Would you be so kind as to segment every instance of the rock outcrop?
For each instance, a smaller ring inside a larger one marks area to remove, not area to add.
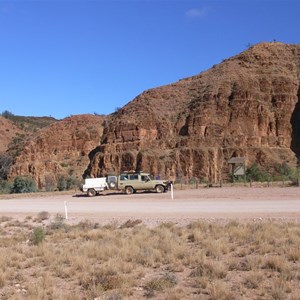
[[[14,152],[14,162],[7,177],[11,179],[19,175],[34,177],[40,189],[50,190],[55,188],[60,178],[72,178],[80,181],[82,175],[95,177],[126,170],[141,170],[173,179],[182,177],[189,179],[193,177],[204,178],[212,183],[228,176],[230,172],[229,159],[236,156],[245,157],[248,166],[255,162],[267,168],[284,163],[295,166],[300,155],[300,45],[289,45],[275,42],[258,44],[210,69],[195,76],[183,79],[175,83],[146,91],[110,116],[81,115],[70,117],[38,130],[21,148]],[[0,151],[5,151],[19,129],[9,131],[15,125],[0,117],[0,133],[2,140]]]
[[[295,165],[300,154],[299,138],[300,134],[300,45],[290,45],[279,43],[261,43],[250,48],[244,52],[225,61],[200,74],[169,85],[146,91],[110,117],[106,124],[100,145],[90,153],[91,160],[85,175],[98,176],[130,169],[147,171],[174,179],[180,177],[189,178],[193,177],[204,178],[212,182],[216,182],[229,174],[228,160],[234,156],[245,156],[248,165],[256,162],[264,166],[271,166],[285,162],[291,165]]]
[[[17,135],[18,134],[22,134],[23,132],[21,129],[16,126],[15,126],[13,122],[1,116],[0,117],[0,141],[1,139],[0,146],[0,153],[1,153],[5,152],[8,148],[9,145],[12,141]]]
[[[88,154],[99,144],[103,131],[104,116],[88,115],[77,115],[56,122],[40,130],[34,138],[27,142],[20,153],[15,159],[8,178],[12,179],[17,176],[32,176],[36,181],[40,190],[54,190],[57,186],[58,180],[63,178],[65,180],[71,178],[78,181],[82,179],[82,174],[89,162]]]

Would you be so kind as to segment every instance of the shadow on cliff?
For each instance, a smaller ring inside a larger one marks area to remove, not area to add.
[[[84,171],[82,175],[82,179],[89,178],[91,171],[92,166],[91,163],[94,157],[97,153],[101,151],[101,145],[98,146],[89,152],[88,156],[90,161],[89,165],[87,167]]]
[[[299,165],[300,157],[300,86],[299,86],[297,95],[298,99],[291,117],[292,135],[291,145],[291,149],[295,154],[297,158]]]

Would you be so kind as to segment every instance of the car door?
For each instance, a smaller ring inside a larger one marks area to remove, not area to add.
[[[144,190],[150,190],[154,189],[153,183],[151,179],[148,175],[141,175],[141,183],[143,187]]]

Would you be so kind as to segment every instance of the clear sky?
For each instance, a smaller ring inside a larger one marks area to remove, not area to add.
[[[161,0],[21,0],[0,0],[0,113],[7,110],[17,115],[36,116],[52,116],[59,119],[72,115],[86,113],[108,114],[123,106],[145,90],[178,81],[183,78],[195,75],[246,49],[247,45],[265,41],[277,41],[295,44],[300,43],[300,0],[221,0],[217,1]]]

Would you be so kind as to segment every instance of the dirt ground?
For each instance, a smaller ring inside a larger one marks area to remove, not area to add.
[[[69,223],[76,223],[82,220],[88,219],[101,223],[122,222],[129,219],[140,219],[146,224],[154,226],[162,222],[173,222],[183,225],[195,220],[238,219],[238,220],[261,219],[300,220],[300,187],[225,187],[221,188],[205,188],[182,190],[174,190],[174,199],[171,198],[171,192],[162,194],[150,193],[138,193],[131,195],[107,192],[102,195],[90,198],[80,192],[64,193],[42,193],[38,194],[0,195],[0,216],[8,216],[21,219],[27,216],[33,216],[43,211],[47,211],[53,217],[60,214],[66,217]]]
[[[300,187],[230,187],[175,190],[173,200],[170,192],[162,194],[150,193],[138,193],[131,195],[107,192],[103,195],[91,198],[77,192],[0,195],[0,299],[73,299],[163,299],[167,300],[186,299],[220,300],[231,299],[252,299],[259,300],[282,299],[292,300],[299,299],[300,281],[299,273],[300,255],[299,225],[300,221]]]

